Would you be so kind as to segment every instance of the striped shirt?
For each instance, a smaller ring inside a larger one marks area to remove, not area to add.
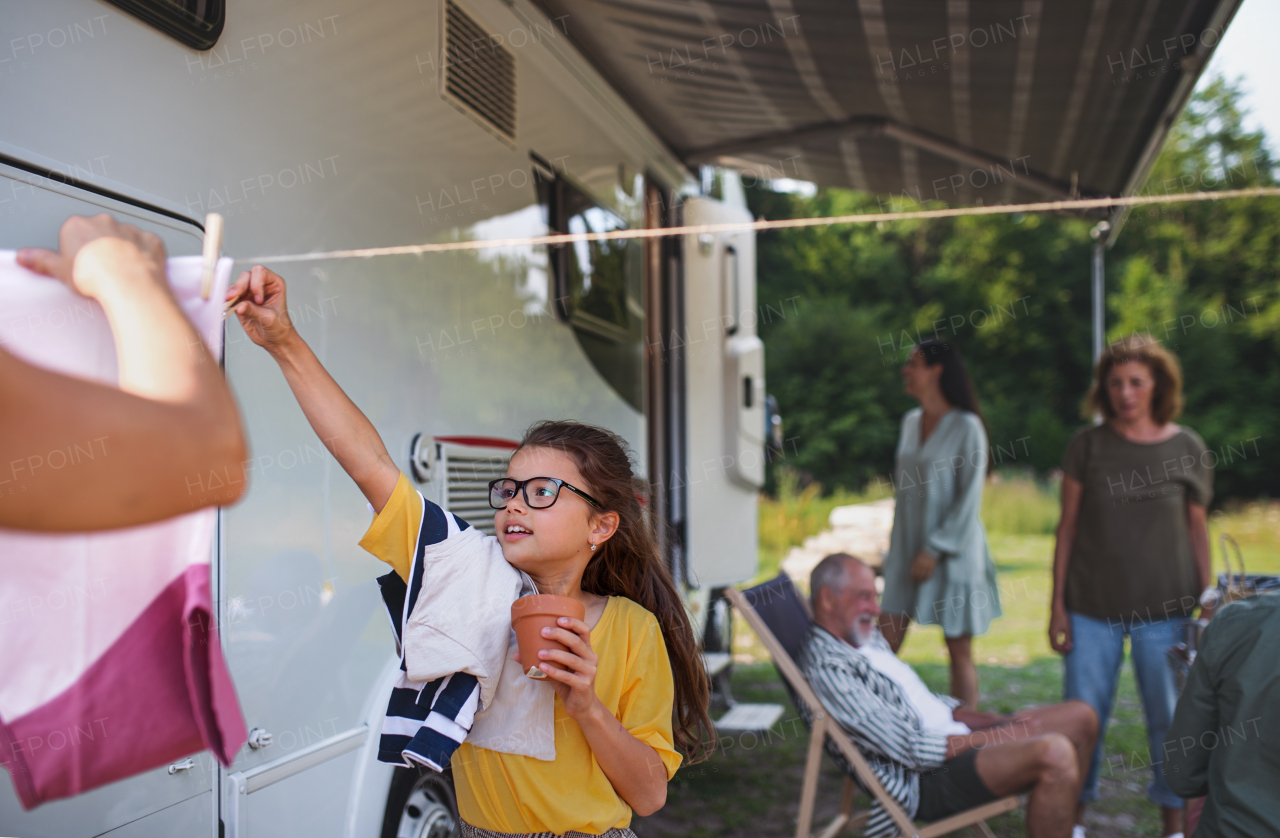
[[[424,552],[428,546],[438,544],[468,528],[469,524],[415,493],[423,508],[408,582],[394,571],[378,579],[391,622],[401,660],[399,677],[392,690],[381,734],[378,756],[379,761],[410,767],[417,763],[441,773],[470,731],[479,706],[480,688],[475,675],[459,672],[422,684],[408,679],[405,659],[404,628],[421,592],[424,573]]]
[[[919,805],[919,774],[942,765],[946,758],[948,735],[923,729],[918,711],[898,684],[877,670],[859,650],[815,624],[804,641],[798,663],[812,689],[866,759],[886,790],[902,807],[909,817],[914,817]],[[873,800],[866,831],[867,838],[879,838],[897,833],[896,826],[881,804]],[[826,747],[828,753],[849,776],[857,776],[829,738]],[[798,702],[806,724],[812,725],[811,711],[802,702]],[[954,698],[938,695],[939,699],[954,707],[960,704]],[[877,631],[871,643],[888,648]]]

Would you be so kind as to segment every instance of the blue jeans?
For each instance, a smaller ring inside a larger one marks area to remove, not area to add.
[[[1180,807],[1183,801],[1167,786],[1162,768],[1164,738],[1172,720],[1178,696],[1175,679],[1167,658],[1167,649],[1181,641],[1181,627],[1188,619],[1183,617],[1147,622],[1097,619],[1072,612],[1070,616],[1073,648],[1064,658],[1064,700],[1081,699],[1093,706],[1099,717],[1098,740],[1080,798],[1083,803],[1098,799],[1098,782],[1105,735],[1117,688],[1123,656],[1124,635],[1128,634],[1131,642],[1131,660],[1147,723],[1149,753],[1153,779],[1147,789],[1147,796],[1155,804],[1165,807]]]

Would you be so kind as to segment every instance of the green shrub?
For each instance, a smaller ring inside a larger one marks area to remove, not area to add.
[[[828,529],[830,512],[836,507],[878,499],[872,490],[856,493],[840,488],[828,495],[822,495],[822,486],[815,482],[800,490],[798,473],[792,468],[779,468],[776,472],[776,497],[761,494],[758,507],[759,531],[759,578],[764,579],[776,575],[779,565],[791,547],[801,545],[806,538]]]
[[[1049,483],[1040,482],[1022,473],[997,472],[985,483],[982,507],[982,518],[988,532],[1012,535],[1049,535],[1055,532],[1059,520],[1060,508],[1057,482]]]
[[[828,529],[830,512],[836,507],[882,499],[886,495],[877,491],[874,482],[859,493],[840,488],[824,496],[821,484],[814,482],[801,489],[798,472],[789,468],[781,468],[776,473],[775,496],[761,495],[759,502],[759,579],[768,578],[776,574],[779,565],[791,547],[803,544],[805,539]],[[982,511],[983,520],[988,532],[1012,535],[1051,535],[1056,530],[1059,514],[1058,483],[1038,481],[1020,472],[997,472],[985,483]]]

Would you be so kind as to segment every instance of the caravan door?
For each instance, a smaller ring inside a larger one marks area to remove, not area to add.
[[[755,233],[745,231],[685,237],[683,264],[687,453],[687,497],[686,544],[688,583],[703,591],[748,580],[757,572],[757,497],[765,476],[764,347],[756,333],[755,266]],[[684,224],[693,225],[752,221],[747,207],[695,196],[684,203]]]
[[[215,833],[214,763],[206,751],[184,760],[63,800],[48,803],[24,812],[6,772],[0,770],[0,834],[19,836],[90,836],[109,832],[119,838],[153,835],[207,836]],[[12,165],[0,164],[0,209],[6,222],[0,226],[0,249],[11,250],[29,246],[57,249],[60,224],[71,215],[94,215],[104,212],[162,238],[169,255],[199,255],[203,235],[197,223],[65,183],[79,176],[102,175],[102,161],[89,161],[57,171],[11,158]],[[37,612],[47,616],[68,615],[87,598],[109,598],[130,584],[128,572],[101,579],[88,579],[66,589],[49,591],[27,602],[0,602],[0,631],[21,631]],[[0,345],[20,330],[75,330],[83,318],[95,316],[87,301],[84,308],[54,312],[42,322],[5,321],[0,324]],[[16,747],[92,747],[93,742],[113,736],[111,719],[101,719],[87,731],[49,731],[42,741],[12,743]]]

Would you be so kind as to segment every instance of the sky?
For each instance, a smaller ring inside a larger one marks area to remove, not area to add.
[[[1201,80],[1201,85],[1216,73],[1231,79],[1243,76],[1244,104],[1252,113],[1244,120],[1248,129],[1263,128],[1268,136],[1268,145],[1273,152],[1280,151],[1280,56],[1271,38],[1280,32],[1280,0],[1245,0],[1228,27]]]

